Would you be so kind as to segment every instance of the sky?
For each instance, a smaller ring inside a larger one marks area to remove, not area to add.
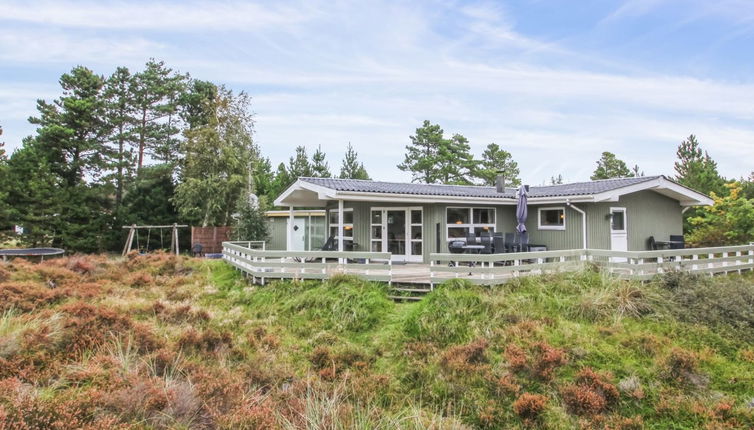
[[[36,113],[36,99],[52,100],[60,95],[58,77],[80,64],[106,76],[122,65],[138,72],[149,58],[164,60],[171,68],[251,94],[257,143],[274,164],[287,160],[297,145],[305,145],[311,154],[319,144],[326,153],[332,171],[338,172],[347,143],[352,143],[373,179],[408,181],[411,176],[395,167],[402,161],[409,138],[425,119],[441,125],[447,134],[460,133],[468,138],[477,157],[493,141],[512,153],[525,183],[538,185],[561,173],[566,182],[588,180],[602,151],[612,151],[631,166],[637,163],[646,174],[672,174],[676,147],[687,136],[694,133],[727,178],[748,176],[754,166],[754,0],[666,0],[372,1],[176,1],[0,0],[0,122],[6,147],[12,150],[35,129],[26,119]]]

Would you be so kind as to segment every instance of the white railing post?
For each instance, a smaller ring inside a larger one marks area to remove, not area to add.
[[[709,262],[707,264],[707,268],[713,268],[714,264],[715,263]],[[710,259],[710,260],[714,258],[714,253],[708,253],[708,259]]]
[[[691,258],[693,262],[699,261],[698,260],[698,254],[694,253]],[[694,263],[693,263],[691,267],[692,267],[692,272],[698,270],[698,264]]]

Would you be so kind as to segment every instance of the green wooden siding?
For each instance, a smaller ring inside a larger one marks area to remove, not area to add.
[[[287,246],[287,216],[270,216],[268,222],[270,236],[266,244],[266,249],[273,250],[286,250]],[[325,216],[302,216],[304,217],[296,216],[296,218],[307,218],[305,239],[307,249],[312,250],[321,247],[326,239],[325,226]],[[309,221],[313,224],[315,228],[309,229]],[[311,230],[312,236],[308,236]]]
[[[652,235],[658,240],[667,240],[669,235],[682,234],[682,208],[677,201],[650,190],[646,190],[623,196],[617,202],[595,203],[579,203],[574,205],[586,212],[587,220],[588,247],[594,249],[610,249],[610,223],[607,217],[611,207],[625,207],[628,227],[628,250],[635,251],[647,249],[647,238]],[[370,251],[370,227],[371,207],[421,207],[423,211],[423,260],[428,263],[430,252],[447,252],[446,208],[451,207],[494,207],[496,211],[496,232],[515,232],[515,205],[488,205],[428,204],[418,205],[377,202],[344,202],[344,208],[353,208],[354,222],[354,241],[359,244],[359,250]],[[565,204],[529,205],[529,216],[526,223],[531,243],[545,245],[549,250],[578,249],[582,247],[582,215]],[[565,207],[565,230],[538,230],[538,209],[544,207]],[[271,217],[270,222],[271,238],[268,249],[286,249],[286,217]],[[327,217],[311,217],[316,222],[321,222],[327,232]],[[337,202],[330,202],[327,210],[337,210]],[[438,223],[440,234],[439,249],[436,232]]]
[[[611,207],[625,207],[628,231],[628,250],[632,251],[647,250],[647,238],[652,235],[658,240],[668,240],[670,235],[682,235],[682,208],[678,201],[655,192],[647,190],[621,196],[618,202],[590,203],[579,203],[574,205],[587,213],[587,248],[596,249],[610,249],[611,237],[609,215]],[[566,205],[550,204],[546,205],[529,205],[529,218],[526,223],[531,243],[547,245],[548,250],[577,249],[582,247],[582,215]],[[566,207],[566,229],[561,231],[555,230],[538,230],[538,209],[543,207]],[[515,229],[515,209],[510,208],[514,220],[509,231]]]

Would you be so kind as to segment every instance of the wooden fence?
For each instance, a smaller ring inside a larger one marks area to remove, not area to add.
[[[463,278],[477,284],[492,285],[520,276],[581,270],[587,264],[593,264],[616,276],[629,279],[648,280],[659,274],[674,271],[714,274],[754,270],[754,245],[653,251],[618,251],[587,249],[477,255],[438,253],[430,254],[430,264],[412,264],[392,266],[390,253],[319,251],[268,251],[253,249],[240,242],[223,242],[223,255],[226,261],[249,275],[256,281],[264,282],[268,279],[325,279],[335,274],[353,274],[369,280],[404,283],[410,277],[411,283],[424,284],[431,287],[450,279]]]
[[[263,285],[268,279],[326,279],[337,274],[352,274],[373,281],[392,282],[392,267],[390,253],[334,251],[269,251],[249,248],[235,243],[223,242],[223,257],[227,262],[251,276],[254,282],[260,281]],[[382,260],[379,264],[372,260]]]

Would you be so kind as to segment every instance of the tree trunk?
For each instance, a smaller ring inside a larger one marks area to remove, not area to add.
[[[143,164],[144,153],[145,149],[146,120],[147,112],[145,108],[142,113],[141,126],[139,142],[139,151],[137,169],[137,174],[140,172]]]

